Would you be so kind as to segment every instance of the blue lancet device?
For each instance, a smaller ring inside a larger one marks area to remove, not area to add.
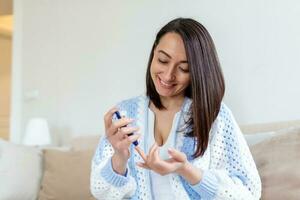
[[[120,112],[118,111],[116,111],[115,114],[118,119],[121,119],[122,118]],[[138,145],[138,141],[137,140],[132,143],[136,146]],[[132,134],[134,133],[130,133],[130,134],[127,135],[129,136],[134,135]],[[122,126],[125,127],[127,126]]]

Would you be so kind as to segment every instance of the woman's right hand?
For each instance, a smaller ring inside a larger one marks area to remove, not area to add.
[[[125,117],[121,119],[114,122],[112,120],[114,114],[118,109],[114,107],[108,111],[104,116],[105,130],[106,135],[114,150],[114,154],[112,159],[113,163],[113,168],[118,172],[124,172],[124,166],[126,171],[126,163],[130,156],[130,153],[129,148],[132,142],[136,141],[139,137],[141,135],[137,134],[134,134],[130,136],[127,135],[129,134],[137,131],[140,129],[137,127],[123,127],[133,122],[134,121],[133,119],[125,118]]]

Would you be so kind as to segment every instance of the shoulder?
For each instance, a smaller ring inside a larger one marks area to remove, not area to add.
[[[119,101],[117,104],[118,107],[130,106],[147,100],[147,97],[144,95],[140,95],[132,97]]]
[[[125,99],[117,103],[117,108],[118,106],[119,111],[124,112],[125,115],[129,117],[133,117],[137,114],[138,110],[144,107],[145,107],[147,100],[148,102],[148,97],[144,95],[137,95],[139,96],[130,97],[132,98]]]
[[[221,104],[219,114],[221,116],[232,115],[232,112],[228,106],[223,102],[221,102]]]
[[[219,112],[216,118],[216,122],[229,123],[230,123],[235,120],[234,119],[231,109],[223,102],[222,101]]]
[[[230,108],[223,102],[222,101],[219,112],[215,120],[212,125],[211,130],[211,136],[218,135],[229,134],[233,132],[239,131],[239,128],[235,119]]]

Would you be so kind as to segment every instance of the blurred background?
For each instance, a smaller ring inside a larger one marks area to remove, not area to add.
[[[104,134],[103,119],[104,113],[118,102],[145,92],[145,73],[149,55],[155,36],[159,29],[169,21],[177,17],[190,17],[200,22],[208,29],[214,40],[226,81],[226,93],[224,101],[230,108],[239,124],[247,124],[294,120],[300,119],[300,78],[300,61],[299,57],[300,47],[300,2],[296,0],[258,0],[246,1],[242,0],[219,1],[215,0],[173,1],[156,0],[146,1],[57,0],[0,0],[0,137],[21,144],[28,122],[34,118],[41,118],[48,123],[48,127],[56,145],[66,145],[73,136],[93,134],[98,135]]]

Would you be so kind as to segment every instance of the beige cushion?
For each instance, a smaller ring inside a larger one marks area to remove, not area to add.
[[[94,199],[91,194],[89,188],[90,182],[90,172],[91,160],[95,150],[75,151],[65,151],[46,149],[44,152],[44,174],[39,195],[40,200],[52,199],[59,200],[85,200]]]
[[[299,199],[300,195],[300,136],[300,129],[287,129],[287,133],[281,134],[250,147],[252,153],[258,169],[260,176],[262,180],[262,199],[290,199]]]

